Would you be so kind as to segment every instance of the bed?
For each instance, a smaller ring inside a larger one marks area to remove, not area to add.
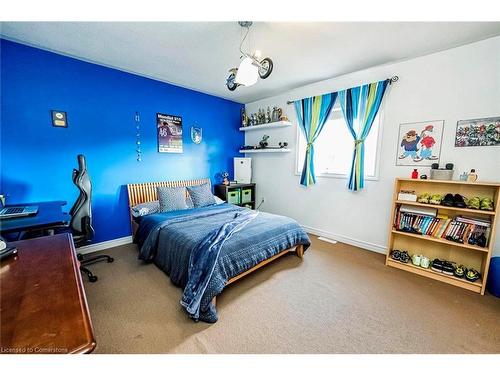
[[[252,211],[246,208],[223,203],[206,207],[194,208],[184,210],[150,214],[137,219],[130,214],[134,242],[139,245],[139,258],[147,262],[152,262],[169,276],[174,285],[184,288],[182,303],[191,318],[211,323],[217,322],[216,298],[226,286],[286,254],[293,252],[301,259],[310,244],[308,236],[296,221],[287,217]],[[208,179],[132,184],[127,185],[130,210],[138,204],[157,200],[157,186],[184,187],[211,183]],[[219,253],[206,255],[205,250],[199,248],[203,242],[211,243],[208,238],[212,232],[214,238],[217,231],[234,223],[235,228],[239,219],[242,229],[234,232],[220,246]],[[192,276],[196,272],[207,280],[204,286],[199,285],[189,294]]]

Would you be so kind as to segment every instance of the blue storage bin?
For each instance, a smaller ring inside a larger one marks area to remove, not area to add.
[[[490,293],[495,296],[500,298],[500,257],[492,257],[490,261],[489,274],[488,272],[487,288]]]

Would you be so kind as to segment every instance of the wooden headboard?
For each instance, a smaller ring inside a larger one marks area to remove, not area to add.
[[[131,213],[131,208],[136,205],[142,203],[154,201],[158,200],[157,193],[157,187],[183,187],[201,185],[206,183],[210,184],[210,179],[206,178],[202,179],[189,180],[177,181],[168,181],[144,183],[127,184],[128,197],[129,201],[129,212],[133,234],[134,236],[137,229],[137,225]]]

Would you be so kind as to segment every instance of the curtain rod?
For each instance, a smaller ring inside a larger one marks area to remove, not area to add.
[[[391,85],[391,84],[396,82],[400,79],[399,78],[398,76],[394,76],[388,79],[389,81],[389,85]],[[287,101],[287,105],[293,104],[295,102],[293,101]]]

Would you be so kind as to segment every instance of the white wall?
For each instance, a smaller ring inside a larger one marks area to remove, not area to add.
[[[257,184],[258,199],[265,197],[261,210],[293,217],[315,234],[319,233],[372,250],[384,252],[387,244],[388,225],[394,177],[409,177],[412,167],[395,166],[399,124],[432,120],[445,120],[440,163],[453,162],[455,166],[455,179],[460,172],[475,168],[481,180],[500,181],[500,147],[486,147],[454,148],[454,134],[457,120],[496,116],[500,115],[500,36],[483,41],[406,61],[372,68],[298,88],[274,97],[247,104],[247,113],[254,113],[260,108],[281,106],[294,124],[294,127],[246,132],[246,144],[257,143],[264,133],[270,135],[271,143],[287,140],[293,150],[290,154],[247,154],[253,158],[253,179]],[[316,186],[305,188],[299,184],[300,177],[295,174],[296,118],[293,106],[287,105],[286,101],[334,91],[388,78],[394,75],[399,75],[399,81],[391,86],[386,96],[383,111],[381,135],[380,173],[378,181],[366,181],[365,189],[359,192],[351,192],[346,188],[347,180],[323,177],[318,177]],[[498,235],[494,253],[500,256],[500,239]],[[419,168],[420,173],[428,173],[428,169]]]

